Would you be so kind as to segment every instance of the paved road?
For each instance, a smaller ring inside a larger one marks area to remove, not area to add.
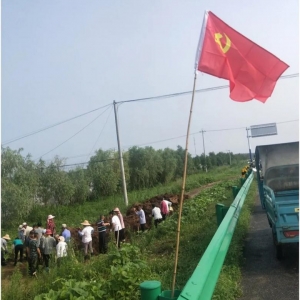
[[[299,245],[293,244],[285,248],[285,258],[281,261],[276,260],[276,251],[273,243],[271,231],[266,216],[265,211],[261,208],[258,196],[252,216],[249,233],[246,240],[245,253],[245,265],[242,271],[243,280],[242,278],[243,296],[241,300],[299,300]]]

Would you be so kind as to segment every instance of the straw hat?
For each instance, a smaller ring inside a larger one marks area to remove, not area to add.
[[[86,220],[82,223],[80,224],[84,225],[88,226],[86,225],[92,225]]]
[[[113,210],[116,212],[120,212],[119,208],[117,207]]]
[[[45,233],[46,234],[51,235],[52,233],[53,232],[49,229],[47,229]]]
[[[2,238],[6,240],[11,240],[8,234],[7,234],[2,237]]]
[[[49,220],[55,218],[55,216],[54,216],[50,214],[50,216],[49,214],[47,219]]]
[[[64,242],[65,240],[66,239],[62,236],[59,236],[58,240]]]

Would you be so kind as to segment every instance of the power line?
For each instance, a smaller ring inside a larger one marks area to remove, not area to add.
[[[123,148],[123,149],[127,149],[133,146],[137,146],[137,147],[146,145],[158,143],[163,142],[180,138],[186,137],[186,135],[183,135],[179,136],[162,140],[145,143],[137,145],[131,145]],[[244,127],[239,127],[229,128],[219,129],[205,130],[205,132],[211,132],[224,131],[235,130],[244,129],[248,127],[246,126],[242,126]],[[294,122],[299,121],[299,119],[295,119],[295,120],[284,121],[280,122],[276,122],[276,124],[280,124]],[[201,131],[197,132],[195,132],[190,134],[190,136],[193,135],[201,133]]]
[[[73,135],[69,138],[57,146],[50,150],[44,154],[39,157],[42,158],[42,157],[56,149],[71,139],[82,131],[91,124],[103,114],[109,109],[107,107],[107,109],[95,118],[89,123],[80,130]]]
[[[109,118],[112,111],[113,106],[111,106],[111,109],[109,113],[105,123],[99,135],[98,136],[98,137],[91,150],[89,154],[87,155],[90,156],[96,145],[104,129],[105,128]]]
[[[185,95],[192,94],[192,91],[185,91],[187,92],[182,92],[157,96],[142,98],[134,99],[130,100],[126,100],[117,102],[116,103],[120,104],[130,102],[144,101],[151,100],[156,100],[160,99],[167,98],[175,97]],[[218,90],[227,88],[230,86],[228,85],[221,85],[223,86],[218,86],[214,87],[206,88],[195,90],[195,93],[200,93]],[[280,77],[279,79],[287,79],[297,77],[299,76],[299,73],[295,73],[293,74],[285,75]]]
[[[179,136],[162,140],[136,145],[129,146],[122,149],[128,149],[133,146],[137,146],[137,147],[151,144],[158,143],[162,142],[176,139],[186,137],[186,135],[183,135]],[[205,131],[205,132],[222,131],[235,130],[239,129],[243,129],[247,128],[245,125],[244,127],[226,128],[222,129],[206,130]],[[68,167],[78,165],[84,165],[90,163],[90,161],[86,162],[78,163],[71,164],[68,164],[60,166],[61,167]],[[276,122],[276,124],[290,123],[291,122],[299,121],[299,119],[295,119],[295,120],[284,121],[280,122]],[[109,159],[98,161],[93,161],[96,162],[103,162],[111,160],[117,160],[120,158],[111,158],[113,159]],[[192,135],[200,134],[202,131],[198,131],[200,132],[196,132],[189,134]],[[209,140],[211,144],[215,144],[209,139],[207,140]],[[88,156],[86,155],[80,155],[83,156]]]
[[[83,116],[91,113],[98,110],[106,107],[113,104],[107,104],[107,105],[100,107],[82,114],[76,116],[65,120],[35,131],[24,135],[17,138],[14,138],[3,143],[2,142],[2,146],[33,135],[38,133],[49,129],[67,122]],[[142,98],[127,100],[116,102],[118,104],[122,104],[122,103],[152,100],[157,100],[166,98],[179,97],[177,96],[187,95],[192,93],[192,91],[185,91],[187,92],[182,92],[157,96]],[[224,85],[222,86],[215,86],[217,87],[206,88],[195,90],[195,93],[200,93],[218,90],[227,88],[230,86],[228,85]],[[297,77],[299,76],[299,73],[295,73],[293,74],[285,75],[280,77],[279,79],[287,79]]]
[[[9,144],[16,141],[33,135],[46,130],[62,124],[70,121],[83,116],[101,109],[111,105],[113,104],[107,104],[107,105],[100,107],[82,114],[76,116],[59,122],[52,125],[50,125],[46,127],[35,131],[24,135],[7,141],[3,143],[2,142],[2,146],[8,144]]]

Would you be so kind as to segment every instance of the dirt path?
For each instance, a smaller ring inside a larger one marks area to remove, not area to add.
[[[242,280],[243,296],[240,300],[279,300],[283,299],[288,300],[292,300],[299,299],[299,245],[293,244],[287,247],[284,260],[280,261],[276,260],[276,251],[273,243],[271,229],[268,223],[265,211],[261,207],[259,199],[257,196],[255,207],[251,217],[250,228],[245,247],[245,265],[242,271]]]

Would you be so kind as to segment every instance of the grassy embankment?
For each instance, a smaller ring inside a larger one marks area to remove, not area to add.
[[[60,269],[54,268],[49,275],[41,274],[37,282],[28,277],[20,281],[22,275],[17,271],[12,277],[11,284],[1,291],[3,299],[12,299],[11,290],[15,299],[34,299],[34,296],[53,289],[50,299],[68,299],[68,294],[77,295],[81,294],[86,299],[93,294],[94,299],[113,299],[117,297],[121,299],[138,299],[138,284],[145,280],[155,279],[161,281],[163,289],[169,289],[171,285],[173,269],[175,240],[177,218],[176,213],[156,230],[152,230],[142,235],[132,235],[132,246],[126,246],[119,252],[115,250],[114,244],[110,244],[109,255],[94,257],[83,269],[83,264],[74,257],[70,258]],[[214,208],[216,201],[229,206],[232,201],[231,186],[237,184],[237,180],[224,180],[223,182],[203,192],[193,200],[187,201],[184,205],[182,219],[180,250],[177,280],[177,288],[181,289],[191,274],[205,250],[216,229],[216,220]],[[236,231],[213,299],[235,299],[240,293],[238,286],[240,275],[239,266],[242,260],[243,239],[247,230],[251,204],[254,198],[255,188],[252,184]],[[192,189],[201,185],[233,176],[238,176],[240,168],[222,168],[201,176],[190,176],[187,182],[187,190]],[[88,203],[75,209],[74,215],[68,216],[67,223],[72,225],[72,221],[86,218],[97,218],[98,214],[97,210],[102,211],[108,210],[115,205],[122,207],[121,198],[105,203],[97,203],[97,209]],[[177,193],[180,189],[180,181],[171,186],[155,188],[150,191],[141,192],[129,194],[130,203],[139,202],[158,194],[169,193]],[[60,210],[48,212],[60,216],[66,223],[67,207]],[[59,297],[58,293],[65,293]],[[92,290],[93,286],[98,292]],[[96,284],[91,284],[92,280]]]

